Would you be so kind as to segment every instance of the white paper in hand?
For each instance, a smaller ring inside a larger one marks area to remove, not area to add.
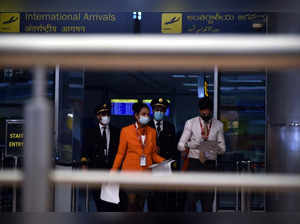
[[[166,160],[158,164],[151,165],[149,168],[153,169],[152,170],[153,175],[160,175],[171,174],[172,172],[171,166],[172,162],[176,161],[174,160]]]
[[[101,194],[100,196],[101,200],[112,203],[117,204],[120,202],[119,193],[119,184],[113,184],[110,183],[106,184],[102,184],[101,189]]]

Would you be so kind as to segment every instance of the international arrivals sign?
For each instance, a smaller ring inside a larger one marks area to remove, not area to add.
[[[195,34],[208,33],[265,33],[267,30],[267,15],[264,13],[244,12],[240,13],[236,12],[233,13],[229,12],[182,12],[184,13],[179,12],[177,13],[143,13],[143,19],[141,23],[141,33],[164,33],[168,34],[191,33]]]
[[[133,21],[131,13],[116,13],[110,12],[106,13],[88,12],[20,12],[8,13],[0,13],[0,32],[21,33],[125,33],[132,32],[133,28]]]

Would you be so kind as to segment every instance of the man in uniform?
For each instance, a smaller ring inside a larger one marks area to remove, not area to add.
[[[177,142],[175,132],[175,128],[173,124],[164,119],[167,110],[169,106],[169,102],[163,98],[156,98],[151,101],[151,105],[153,113],[153,119],[149,122],[149,126],[155,129],[157,133],[157,140],[158,152],[161,157],[168,159],[173,159],[177,161],[179,155],[177,149]],[[164,212],[165,211],[176,211],[177,209],[176,192],[152,192],[149,199],[148,206],[150,211]],[[172,168],[174,169],[176,166],[176,161]]]
[[[96,125],[87,132],[87,147],[82,154],[81,162],[83,168],[96,169],[109,170],[111,169],[118,149],[120,130],[110,125],[111,110],[111,106],[108,102],[100,105],[96,107],[95,112],[97,119]],[[101,192],[99,188],[95,188],[93,191],[93,197],[97,207],[97,211],[107,212],[120,211],[120,206],[112,203],[106,202],[100,199],[100,192]]]

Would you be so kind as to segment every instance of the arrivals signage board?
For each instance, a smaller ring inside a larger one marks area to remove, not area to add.
[[[0,32],[21,33],[128,33],[133,32],[133,24],[132,13],[96,12],[12,12],[6,13],[0,13]]]

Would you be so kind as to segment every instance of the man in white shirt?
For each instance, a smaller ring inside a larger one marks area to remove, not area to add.
[[[184,130],[178,144],[178,150],[187,153],[188,161],[188,166],[187,171],[200,172],[204,172],[215,171],[217,155],[225,153],[225,143],[223,131],[223,123],[212,117],[213,104],[207,96],[203,98],[199,99],[199,107],[200,115],[187,121],[185,124]],[[186,208],[189,211],[195,211],[195,205],[197,200],[201,200],[203,212],[211,212],[214,197],[213,190],[209,192],[195,193],[187,193]]]

